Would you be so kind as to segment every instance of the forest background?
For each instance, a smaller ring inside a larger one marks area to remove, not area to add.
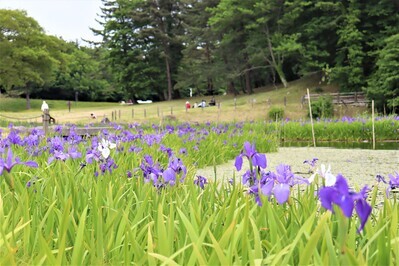
[[[31,98],[95,101],[147,100],[160,101],[189,97],[191,91],[194,95],[243,94],[252,94],[255,88],[273,85],[287,87],[291,81],[315,73],[320,73],[320,81],[338,85],[341,91],[365,91],[369,99],[375,100],[377,109],[398,113],[399,106],[399,0],[346,1],[260,0],[150,0],[103,0],[103,7],[97,19],[104,28],[91,30],[102,37],[102,42],[84,46],[46,34],[41,26],[23,11],[0,9],[0,94],[14,97],[26,97],[28,110]]]

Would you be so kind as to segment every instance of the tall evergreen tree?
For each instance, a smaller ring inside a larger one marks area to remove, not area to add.
[[[104,30],[96,32],[104,36],[104,43],[110,50],[110,58],[115,70],[120,74],[118,79],[121,85],[136,98],[140,96],[157,95],[163,94],[163,98],[170,100],[172,99],[173,86],[175,82],[173,76],[176,72],[178,63],[181,57],[181,45],[178,38],[181,27],[178,17],[179,11],[179,5],[177,1],[169,0],[142,0],[135,1],[121,0],[109,1],[103,0],[105,7],[102,9],[104,22]],[[160,71],[165,72],[165,78],[161,78]]]
[[[218,39],[212,30],[208,22],[210,15],[209,8],[214,8],[219,2],[219,0],[183,0],[181,3],[181,18],[185,30],[182,39],[184,45],[183,54],[183,58],[179,68],[178,82],[177,86],[182,89],[187,91],[187,88],[194,87],[194,93],[211,95],[215,94],[215,85],[217,86],[220,75],[218,67],[220,61],[215,56],[215,45]]]
[[[217,7],[211,9],[212,15],[209,20],[209,22],[216,34],[220,37],[220,41],[217,46],[219,56],[223,59],[225,67],[221,73],[228,81],[230,88],[234,90],[234,81],[244,80],[244,84],[243,88],[248,94],[252,93],[251,70],[251,66],[248,53],[246,49],[246,42],[249,40],[248,31],[245,27],[249,22],[251,18],[251,14],[247,14],[244,10],[250,10],[253,6],[253,1],[251,0],[246,1],[230,0],[221,0]]]
[[[345,0],[341,4],[342,13],[337,32],[338,37],[337,48],[336,63],[332,71],[332,80],[340,84],[341,91],[360,91],[365,84],[365,80],[366,80],[363,69],[363,62],[365,55],[363,46],[364,44],[364,36],[360,29],[361,17],[361,3],[357,0],[349,0],[346,7],[344,6]]]

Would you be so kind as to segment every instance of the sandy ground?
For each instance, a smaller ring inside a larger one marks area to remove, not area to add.
[[[266,154],[268,164],[267,169],[271,171],[275,171],[275,167],[282,163],[290,165],[293,172],[299,172],[304,177],[308,177],[309,165],[303,163],[304,160],[310,160],[313,158],[319,158],[317,165],[319,168],[321,164],[330,165],[332,174],[341,174],[346,177],[351,185],[357,185],[361,186],[366,185],[372,186],[375,182],[375,176],[379,174],[385,177],[389,174],[399,173],[399,150],[377,150],[355,149],[316,148],[308,147],[303,148],[279,148],[279,152]],[[248,165],[244,165],[242,172],[236,172],[234,165],[234,160],[227,163],[216,167],[216,175],[218,179],[222,178],[227,180],[235,176],[238,180],[244,171],[248,169]],[[202,175],[210,179],[214,179],[214,167],[208,167],[197,171],[197,175]]]

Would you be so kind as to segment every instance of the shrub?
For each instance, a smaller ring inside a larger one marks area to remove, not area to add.
[[[268,115],[270,119],[275,120],[281,120],[284,116],[284,109],[280,107],[272,107],[269,112]]]
[[[315,118],[321,118],[332,117],[333,115],[333,107],[332,98],[330,97],[323,97],[325,96],[318,98],[319,99],[311,103],[312,113],[312,117]]]

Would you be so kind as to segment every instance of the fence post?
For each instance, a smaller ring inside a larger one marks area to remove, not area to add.
[[[171,115],[173,115],[173,106],[171,106]]]
[[[132,107],[132,118],[134,118],[134,109]]]
[[[160,113],[159,106],[157,108],[157,113],[158,117],[160,117]]]
[[[285,95],[284,97],[284,104],[285,108],[287,104],[287,99]]]
[[[115,109],[114,113],[115,111],[115,122],[117,119],[117,111]]]
[[[144,118],[146,118],[146,109],[144,107]]]
[[[220,109],[221,104],[219,101],[217,105],[218,107],[218,123],[220,120],[220,114],[221,110]]]
[[[315,137],[314,132],[314,128],[312,114],[311,103],[309,89],[307,89],[308,100],[309,110],[310,117],[311,123],[312,132],[313,142],[314,147],[316,147]]]
[[[375,150],[375,127],[374,122],[375,124],[374,113],[374,100],[372,100],[372,130],[373,146],[373,150]]]
[[[111,118],[113,122],[114,120],[114,111],[112,111],[112,115]]]
[[[121,118],[121,110],[119,110],[119,121]]]
[[[43,127],[45,135],[49,134],[48,133],[48,127],[50,119],[49,111],[48,109],[44,109],[42,117],[43,123]]]
[[[236,110],[236,98],[234,98],[234,110]]]

